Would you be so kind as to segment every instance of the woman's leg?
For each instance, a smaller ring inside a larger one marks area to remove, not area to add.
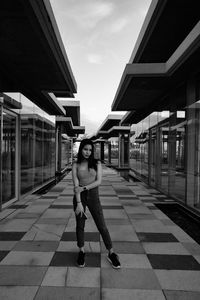
[[[104,242],[105,246],[109,251],[111,250],[112,252],[112,242],[107,227],[105,223],[102,207],[99,199],[98,188],[95,188],[88,191],[87,205],[90,212],[99,231],[101,235]]]
[[[80,250],[84,252],[84,233],[85,223],[85,219],[80,217],[80,216],[75,215],[76,219],[76,233],[77,241],[77,245],[80,249]],[[81,195],[82,204],[84,208],[84,212],[86,208],[85,200],[85,197]],[[76,210],[77,204],[75,196],[74,195],[73,202],[74,211]]]

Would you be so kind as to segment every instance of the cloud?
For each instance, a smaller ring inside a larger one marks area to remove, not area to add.
[[[126,18],[123,18],[119,19],[112,23],[110,28],[110,32],[113,33],[117,33],[123,30],[126,25],[127,27],[127,25],[129,22],[130,21]]]
[[[87,59],[89,63],[94,64],[101,64],[102,62],[102,56],[98,54],[92,53],[91,53],[87,55]]]
[[[67,12],[68,17],[72,18],[81,28],[91,29],[95,27],[100,21],[109,16],[113,13],[114,9],[114,4],[109,2],[103,1],[98,1],[94,2],[93,0],[88,0],[90,1],[83,0],[85,1],[80,1],[74,2],[74,6],[71,7]]]

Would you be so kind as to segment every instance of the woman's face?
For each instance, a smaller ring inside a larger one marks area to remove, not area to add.
[[[89,145],[85,145],[82,150],[82,155],[84,159],[88,159],[90,156],[92,152],[92,146],[88,144]]]

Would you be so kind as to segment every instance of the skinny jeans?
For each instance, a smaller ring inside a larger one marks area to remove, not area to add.
[[[98,187],[95,187],[95,188],[81,192],[80,197],[81,195],[81,201],[85,212],[87,206],[101,235],[104,242],[106,248],[109,250],[112,248],[112,242],[107,227],[105,223],[103,212],[99,197],[99,192]],[[76,219],[76,228],[77,246],[80,248],[84,246],[84,236],[85,220],[86,219],[78,217],[75,213]],[[75,195],[74,194],[73,203],[74,211],[76,210],[77,204]]]

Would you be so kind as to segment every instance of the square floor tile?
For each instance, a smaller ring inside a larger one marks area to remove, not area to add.
[[[200,292],[200,271],[196,271],[172,270],[155,270],[155,272],[163,290],[169,290],[190,291],[196,291]]]
[[[118,253],[120,264],[121,262],[121,268],[126,268],[143,269],[152,269],[152,267],[146,255],[144,254],[120,254]],[[101,257],[101,267],[104,268],[110,268],[111,265],[107,258],[107,254],[102,254]]]
[[[152,233],[138,232],[137,235],[140,241],[143,242],[178,242],[178,241],[174,236],[173,234],[169,233]]]
[[[50,266],[67,266],[72,267],[77,266],[77,260],[78,252],[55,252],[55,253],[50,264]],[[100,253],[86,253],[85,260],[86,266],[89,267],[100,267]]]
[[[55,252],[57,249],[59,245],[59,242],[57,241],[19,241],[13,248],[14,251],[22,251],[43,252]]]
[[[130,289],[143,289],[160,290],[161,288],[157,278],[153,270],[149,269],[121,269],[115,270],[111,268],[102,268],[101,271],[101,277],[102,287],[105,288],[109,288]]]
[[[41,285],[44,286],[66,286],[66,281],[68,269],[67,267],[49,267],[45,275]]]
[[[182,291],[164,291],[165,296],[167,300],[199,300],[200,298],[200,292],[196,292]]]
[[[37,286],[41,284],[42,280],[47,269],[47,267],[31,266],[5,266],[1,265],[0,270],[0,285],[7,286],[11,286],[9,285],[15,286],[19,285],[20,286]]]
[[[85,232],[84,236],[85,240],[86,241],[90,241],[99,242],[100,240],[100,234],[95,232]],[[62,241],[74,241],[78,240],[76,238],[76,233],[74,232],[64,232],[61,238]]]
[[[67,277],[67,286],[74,287],[100,287],[100,268],[91,268],[87,267],[83,268],[74,268],[70,267],[68,270]]]
[[[3,241],[16,241],[21,240],[21,238],[27,233],[25,232],[0,232],[0,240]]]
[[[10,251],[0,251],[0,262],[4,259],[9,252]]]
[[[151,290],[131,289],[115,289],[103,288],[102,291],[102,300],[122,300],[120,299],[129,300],[165,300],[165,298],[162,292],[163,291],[155,290]]]
[[[100,300],[100,289],[98,288],[92,288],[84,287],[86,288],[80,287],[53,287],[41,287],[38,292],[34,300],[57,300],[55,299],[64,300],[80,299],[83,300]],[[81,294],[81,299],[80,297]]]
[[[151,264],[154,269],[176,270],[200,270],[200,264],[192,257],[194,256],[186,255],[170,255],[152,254],[148,254],[147,256]]]
[[[33,300],[37,292],[38,288],[36,285],[36,287],[32,286],[33,287],[27,286],[1,286],[0,289],[0,296],[2,300],[6,299],[13,300]]]
[[[143,247],[141,243],[139,242],[127,242],[124,241],[120,242],[113,242],[113,247],[115,251],[115,252],[125,254],[125,253],[140,254],[144,254],[145,252]],[[103,242],[101,242],[101,250],[104,254],[106,252],[107,254],[107,248],[106,250],[105,246]]]
[[[0,263],[0,265],[40,265],[40,266],[44,265],[49,265],[50,262],[53,256],[54,252],[35,252],[27,251],[29,252],[21,251],[11,251]]]
[[[165,254],[170,255],[168,254],[185,255],[189,255],[190,253],[185,249],[181,243],[172,243],[168,242],[160,243],[162,242],[156,243],[144,242],[142,244],[147,254]]]

